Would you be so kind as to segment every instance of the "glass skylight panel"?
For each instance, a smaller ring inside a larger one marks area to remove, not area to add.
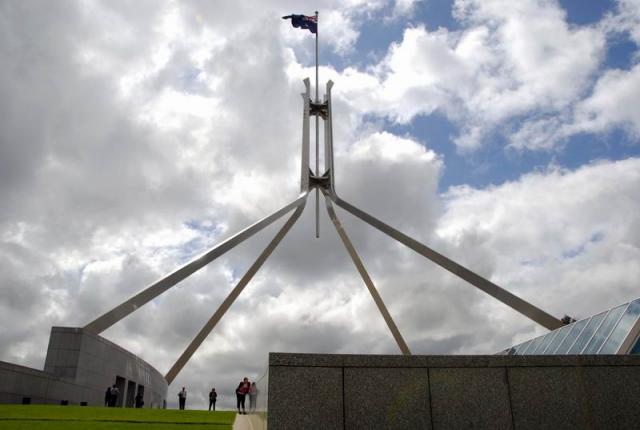
[[[545,354],[554,354],[557,348],[567,335],[569,331],[573,326],[573,323],[556,330],[557,336],[553,340],[548,346],[545,351],[542,352]]]
[[[523,349],[521,353],[521,355],[527,355],[533,350],[537,347],[540,337],[538,337],[533,339],[532,339],[527,347],[528,348]]]
[[[558,348],[555,353],[558,354],[565,354],[574,342],[590,319],[591,318],[585,319],[575,322],[569,333]]]
[[[618,321],[628,305],[628,302],[611,310],[583,351],[582,354],[596,354],[611,332],[612,329]]]
[[[537,338],[536,337],[536,342],[535,346],[532,346],[527,353],[529,355],[533,355],[540,347],[544,341],[547,335],[544,335]]]
[[[519,355],[523,355],[527,349],[528,349],[535,339],[532,339],[528,341],[523,343],[519,349],[517,353]]]
[[[640,297],[632,302],[621,305],[595,315],[561,327],[555,330],[516,345],[496,354],[511,355],[597,354],[614,354],[618,352],[621,346],[625,344],[625,350],[620,353],[640,354],[640,340],[631,338],[631,332],[640,326]],[[630,349],[626,349],[629,345],[633,345]]]
[[[615,354],[628,334],[630,329],[637,320],[640,315],[640,299],[637,299],[630,303],[630,304],[609,338],[604,344],[598,354]]]
[[[603,312],[592,317],[589,322],[568,351],[567,354],[579,354],[585,346],[589,341],[596,330],[600,325],[604,318],[607,312]]]
[[[542,341],[536,349],[532,354],[534,354],[538,355],[543,353],[543,352],[555,337],[558,333],[556,331],[552,331],[545,335]]]
[[[515,347],[515,354],[517,355],[521,355],[523,351],[527,348],[532,341],[530,340],[520,344]]]

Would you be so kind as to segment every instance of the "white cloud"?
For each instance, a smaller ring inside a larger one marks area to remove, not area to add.
[[[637,228],[638,224],[634,216],[640,204],[636,190],[640,179],[640,162],[637,158],[619,162],[603,162],[581,168],[575,172],[556,170],[526,175],[518,181],[483,190],[462,187],[451,190],[446,196],[446,210],[437,229],[438,234],[442,239],[455,244],[463,244],[469,237],[480,238],[480,246],[497,256],[496,270],[500,279],[507,285],[517,286],[517,291],[538,300],[548,300],[548,306],[557,313],[574,312],[579,316],[584,316],[620,301],[622,297],[632,298],[640,267],[633,259],[640,253]],[[627,270],[619,271],[620,264],[627,266]],[[598,298],[596,302],[585,297]]]
[[[640,98],[640,65],[636,65],[630,71],[620,70],[611,70],[606,72],[598,81],[591,95],[576,106],[574,123],[570,126],[572,131],[597,133],[611,130],[615,127],[621,127],[626,128],[634,139],[640,138],[640,113],[637,108],[637,102]]]
[[[473,150],[484,144],[487,135],[497,130],[510,137],[511,122],[532,115],[560,115],[588,92],[604,54],[605,32],[597,27],[577,27],[567,24],[565,14],[554,1],[489,2],[460,1],[455,4],[455,16],[465,25],[461,31],[451,31],[441,28],[431,31],[423,26],[406,29],[402,41],[393,45],[386,58],[373,70],[378,82],[370,87],[360,103],[361,109],[388,116],[401,123],[407,123],[417,116],[439,111],[461,127],[462,132],[455,141],[461,150]],[[552,141],[545,145],[535,144],[531,148],[552,147],[556,142]]]
[[[353,48],[359,34],[351,17],[347,14],[337,11],[330,11],[322,15],[322,26],[321,26],[323,42],[326,40],[330,45],[334,46],[337,53],[344,55],[350,52]]]
[[[396,0],[394,4],[393,9],[391,16],[393,20],[408,16],[412,14],[415,10],[416,6],[424,0]]]
[[[613,13],[609,13],[602,22],[603,28],[607,31],[614,34],[623,33],[625,32],[629,34],[630,38],[635,44],[640,46],[640,2],[637,0],[617,0],[617,10]]]

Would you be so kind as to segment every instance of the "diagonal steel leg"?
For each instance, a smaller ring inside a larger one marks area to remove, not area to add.
[[[337,205],[386,234],[459,277],[481,290],[514,309],[539,324],[551,330],[556,329],[564,325],[561,321],[551,315],[500,287],[421,243],[393,228],[381,221],[341,199],[333,193],[331,197]]]
[[[275,221],[294,208],[304,207],[308,192],[304,191],[297,199],[266,217],[243,230],[173,272],[154,283],[128,300],[122,303],[85,326],[83,329],[98,334],[105,330],[164,292],[239,244]]]
[[[295,211],[241,279],[233,290],[228,295],[220,306],[184,351],[165,376],[166,381],[170,384],[206,338],[231,306],[255,274],[295,223],[298,219],[304,209],[304,203],[295,210]]]
[[[325,194],[326,207],[330,217],[341,239],[366,285],[394,338],[399,348],[404,355],[411,355],[409,348],[402,337],[397,327],[375,287],[365,268],[354,247],[339,220],[329,197]]]

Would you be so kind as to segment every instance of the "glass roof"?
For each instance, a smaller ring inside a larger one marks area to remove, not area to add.
[[[516,355],[607,354],[640,354],[640,302],[640,298],[618,306],[590,317],[582,319],[545,334],[504,350],[500,354]]]

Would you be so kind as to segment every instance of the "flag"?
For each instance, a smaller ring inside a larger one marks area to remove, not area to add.
[[[316,16],[309,16],[292,14],[290,15],[281,17],[284,19],[291,19],[293,27],[297,28],[306,29],[310,31],[311,33],[316,34],[317,32],[317,21]]]

